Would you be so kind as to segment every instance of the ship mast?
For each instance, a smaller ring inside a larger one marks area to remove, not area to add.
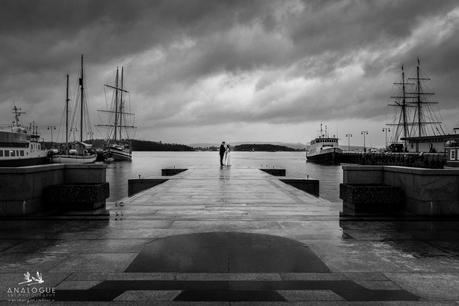
[[[396,85],[401,85],[401,96],[396,96],[390,97],[395,99],[395,103],[389,105],[399,107],[401,108],[398,124],[387,124],[397,126],[394,136],[393,142],[397,143],[400,137],[400,127],[403,127],[403,132],[404,146],[406,150],[408,138],[428,136],[426,126],[431,124],[433,135],[440,134],[444,134],[443,128],[441,127],[441,123],[437,120],[436,116],[432,111],[429,105],[438,103],[439,102],[426,101],[426,96],[434,95],[434,93],[427,92],[423,92],[422,85],[422,81],[431,80],[428,78],[421,77],[420,64],[419,57],[417,60],[416,77],[406,79],[415,81],[415,83],[409,83],[405,81],[405,75],[403,65],[402,68],[402,79],[401,83],[393,83]],[[419,142],[415,140],[416,144],[416,152],[419,152]],[[407,92],[407,87],[415,89],[413,92]],[[408,112],[408,108],[414,108],[413,111]],[[409,122],[408,115],[412,118]]]
[[[123,72],[123,68],[122,66],[121,73],[120,95],[119,110],[119,139],[121,142],[122,138],[122,128],[123,110],[123,91],[124,87]]]
[[[83,61],[83,55],[81,55],[81,73],[79,81],[80,89],[80,141],[83,142],[83,129],[84,111],[84,83],[83,76],[84,78]]]
[[[115,109],[114,134],[114,142],[118,141],[117,140],[117,136],[118,120],[118,81],[118,75],[119,73],[118,68],[117,66],[115,81]]]
[[[399,121],[397,124],[388,124],[397,126],[395,134],[395,138],[392,142],[397,142],[399,137],[399,127],[402,126],[403,128],[404,148],[408,147],[407,146],[407,142],[406,138],[409,137],[408,121],[407,114],[407,98],[406,85],[415,85],[412,83],[406,83],[405,78],[404,66],[402,64],[401,71],[402,71],[401,75],[402,77],[401,82],[392,84],[397,85],[401,85],[402,89],[402,96],[394,96],[390,97],[400,101],[395,101],[395,104],[390,104],[390,106],[396,106],[401,108],[401,111]]]
[[[119,140],[122,140],[122,128],[135,128],[135,126],[130,125],[126,125],[123,121],[123,115],[134,115],[133,113],[125,112],[124,109],[123,93],[130,93],[124,89],[124,70],[122,66],[121,73],[121,78],[119,78],[119,69],[116,70],[115,82],[114,86],[107,84],[103,86],[113,89],[115,94],[114,101],[114,110],[97,110],[101,112],[114,113],[114,124],[98,124],[97,126],[112,128],[114,128],[113,141],[116,142],[119,135]],[[111,134],[111,129],[107,140],[110,142]]]
[[[15,119],[13,123],[13,126],[18,126],[20,125],[19,120],[20,115],[25,114],[25,112],[21,111],[21,108],[18,108],[15,104],[13,107],[13,112]]]
[[[434,121],[435,118],[429,106],[431,104],[436,104],[439,102],[426,101],[425,97],[435,95],[431,92],[423,92],[422,87],[421,81],[427,81],[431,78],[425,78],[420,76],[420,60],[418,57],[417,61],[416,74],[416,78],[409,78],[407,79],[416,81],[416,91],[407,94],[410,94],[413,101],[409,103],[416,107],[416,109],[412,125],[414,130],[415,125],[417,128],[417,136],[420,137],[427,136],[426,125],[436,125],[437,131],[441,134],[445,134],[441,126],[441,122]],[[420,143],[416,142],[416,152],[419,152],[419,144]],[[430,115],[430,119],[428,115],[426,118],[426,109]],[[433,134],[436,135],[435,130],[436,129],[432,128]],[[440,129],[437,129],[439,125]]]
[[[69,128],[68,124],[69,110],[69,100],[70,102],[69,95],[69,76],[67,73],[66,78],[66,103],[65,107],[66,117],[66,133],[65,137],[66,141],[66,154],[68,154],[68,132]]]

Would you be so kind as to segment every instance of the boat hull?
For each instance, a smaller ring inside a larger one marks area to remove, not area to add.
[[[327,150],[327,152],[323,152],[306,156],[308,162],[312,162],[320,164],[331,165],[336,165],[340,163],[340,161],[339,157],[342,151],[338,148],[334,150]]]
[[[81,156],[75,155],[56,155],[52,157],[52,161],[53,163],[72,164],[83,164],[92,163],[96,161],[97,156],[96,154],[92,154],[90,155]]]
[[[111,149],[110,152],[110,154],[114,161],[132,161],[132,154],[129,152],[119,150],[115,150]]]
[[[18,167],[29,166],[40,165],[49,163],[49,158],[45,156],[41,156],[43,157],[24,158],[18,159],[10,159],[0,160],[0,167]]]

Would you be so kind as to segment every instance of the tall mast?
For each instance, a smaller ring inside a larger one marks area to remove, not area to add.
[[[68,153],[68,130],[69,130],[68,126],[68,122],[69,108],[68,110],[69,102],[69,76],[67,73],[66,78],[66,103],[65,107],[66,117],[66,133],[65,137],[66,141],[66,153]]]
[[[401,83],[392,83],[395,85],[401,85],[402,90],[401,95],[397,96],[392,96],[395,100],[394,104],[388,104],[392,106],[400,107],[401,111],[399,116],[398,123],[392,124],[386,124],[389,125],[395,125],[396,127],[393,142],[396,143],[399,141],[400,135],[400,127],[404,128],[403,129],[403,133],[404,143],[404,148],[407,149],[407,137],[409,137],[409,131],[408,126],[409,128],[407,108],[409,106],[407,101],[407,97],[406,86],[409,85],[415,85],[411,83],[407,83],[405,77],[404,67],[402,64],[401,71],[402,69],[401,78]]]
[[[415,119],[413,117],[413,126],[417,126],[418,131],[418,137],[427,136],[427,125],[430,125],[434,135],[438,134],[444,134],[444,132],[440,121],[434,121],[437,117],[433,113],[429,105],[432,104],[437,104],[438,102],[429,101],[428,96],[432,96],[435,94],[432,92],[423,92],[422,81],[427,81],[431,78],[421,77],[420,74],[420,61],[418,57],[417,61],[416,78],[408,78],[416,81],[416,91],[408,94],[412,94],[413,102],[410,103],[416,107]],[[419,142],[416,142],[416,151],[419,152]]]
[[[121,73],[121,80],[120,89],[121,87],[120,96],[119,115],[119,139],[121,142],[122,138],[122,128],[123,110],[123,91],[124,87],[123,72],[123,68],[122,66]]]
[[[83,130],[84,112],[84,82],[83,77],[84,79],[83,60],[83,53],[81,56],[81,73],[79,81],[80,89],[80,141],[83,142]]]
[[[115,113],[114,132],[114,140],[116,143],[117,137],[118,117],[118,79],[118,68],[117,66],[115,81]]]
[[[407,146],[407,142],[406,137],[408,137],[408,124],[407,120],[406,103],[406,88],[405,77],[404,68],[402,64],[402,106],[401,104],[403,121],[404,141],[404,148],[408,147]]]
[[[416,104],[417,108],[418,126],[418,136],[421,137],[422,135],[422,122],[421,97],[421,93],[420,74],[420,61],[418,57],[417,62],[417,74],[416,78],[417,84],[417,99]]]

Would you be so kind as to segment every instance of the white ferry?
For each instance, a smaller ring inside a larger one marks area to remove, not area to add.
[[[324,133],[322,129],[322,123],[321,125],[320,136],[316,138],[310,142],[310,146],[306,154],[307,161],[309,161],[321,164],[339,164],[339,156],[342,152],[342,150],[339,146],[338,142],[338,138],[334,137],[329,137],[327,132]]]
[[[19,119],[20,115],[25,113],[18,107],[14,106],[13,111],[15,119],[11,126],[10,131],[0,131],[0,167],[8,167],[27,166],[48,163],[47,151],[43,149],[39,141],[39,137],[36,127],[31,125],[29,128],[25,128],[20,124]]]

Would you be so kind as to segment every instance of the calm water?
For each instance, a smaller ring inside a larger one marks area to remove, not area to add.
[[[219,167],[219,159],[218,152],[133,152],[133,161],[112,163],[107,166],[107,179],[110,184],[110,196],[109,201],[115,201],[127,196],[127,180],[133,178],[138,178],[139,174],[143,178],[161,175],[161,169],[171,167],[181,168],[194,167]],[[305,152],[231,152],[231,163],[233,167],[252,168],[271,167],[280,168],[285,168],[289,177],[304,177],[308,176],[320,180],[320,196],[334,202],[339,201],[339,185],[342,181],[342,170],[340,166],[324,166],[305,162]]]

